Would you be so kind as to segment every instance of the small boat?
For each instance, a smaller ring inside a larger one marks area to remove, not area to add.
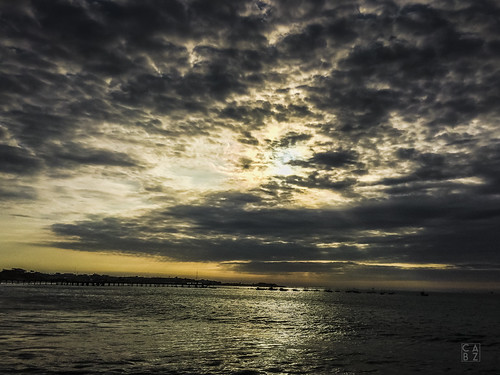
[[[429,294],[423,291],[421,293],[420,291],[420,296],[429,296]]]

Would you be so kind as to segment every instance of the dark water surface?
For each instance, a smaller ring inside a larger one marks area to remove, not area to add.
[[[123,287],[32,286],[1,284],[0,289],[0,374],[287,374],[361,374],[366,373],[477,374],[500,374],[500,299],[498,295],[435,293],[423,298],[415,293],[398,293],[393,295],[279,291],[261,291],[245,288],[193,289],[183,288]],[[460,343],[481,342],[481,363],[461,363]]]

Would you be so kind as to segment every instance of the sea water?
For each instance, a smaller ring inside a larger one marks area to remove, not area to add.
[[[459,373],[500,374],[500,298],[496,294],[434,293],[424,297],[410,291],[393,294],[296,291],[263,291],[252,288],[230,288],[202,289],[188,288],[107,286],[19,285],[0,284],[0,374],[308,374],[359,374],[368,373],[391,374],[419,373],[424,374]],[[480,362],[462,362],[462,343],[480,343]]]

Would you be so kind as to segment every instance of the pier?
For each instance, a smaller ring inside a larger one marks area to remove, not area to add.
[[[0,273],[0,284],[57,285],[80,286],[112,286],[116,287],[125,286],[148,287],[208,288],[221,284],[220,282],[209,280],[199,280],[175,277],[171,278],[131,276],[115,276],[92,274],[93,275],[66,273],[59,273],[49,274],[32,271],[27,271],[17,268],[9,270],[2,270]]]

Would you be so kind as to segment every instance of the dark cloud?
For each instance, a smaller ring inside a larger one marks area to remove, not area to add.
[[[312,138],[312,135],[310,134],[293,132],[289,132],[281,139],[279,144],[281,147],[285,147],[294,146],[298,143],[304,142],[307,141]]]
[[[458,178],[472,177],[471,168],[466,161],[468,155],[460,155],[457,159],[456,155],[447,155],[432,153],[421,153],[411,148],[409,149],[401,149],[397,150],[396,155],[399,159],[413,162],[414,166],[413,172],[402,177],[393,178],[386,178],[378,182],[383,185],[388,185],[388,186],[405,184],[430,185],[437,186],[435,183],[441,181],[444,185],[448,184],[453,185],[453,182],[448,181]]]
[[[313,156],[309,161],[311,163],[319,164],[328,168],[337,168],[356,163],[357,159],[357,153],[350,151],[341,150],[339,151],[333,151],[318,153]]]
[[[284,179],[288,184],[293,185],[310,188],[323,189],[328,189],[336,191],[341,191],[345,194],[353,193],[350,188],[356,184],[357,180],[354,178],[348,178],[340,180],[334,178],[327,175],[322,175],[316,171],[308,175],[306,178],[299,176],[294,175],[288,176]]]
[[[237,193],[213,196],[202,205],[178,205],[162,211],[156,211],[134,219],[98,218],[73,224],[54,224],[51,229],[58,235],[75,239],[75,242],[62,242],[57,246],[100,251],[113,250],[140,253],[154,253],[181,260],[217,260],[221,261],[242,260],[252,261],[273,260],[352,260],[429,263],[438,262],[451,264],[472,262],[476,260],[483,262],[499,261],[496,245],[500,239],[495,227],[500,224],[500,205],[497,199],[474,199],[464,200],[461,196],[444,199],[395,199],[378,202],[367,202],[363,205],[344,209],[308,209],[252,208],[265,201],[253,195]],[[352,243],[363,244],[363,250],[354,245],[345,247],[320,245],[331,243]]]
[[[19,175],[30,174],[35,173],[39,169],[41,165],[40,161],[33,155],[28,151],[20,147],[16,147],[5,145],[0,145],[0,171],[6,173],[21,174]]]
[[[353,41],[359,35],[353,27],[352,28],[351,20],[344,18],[334,18],[334,20],[326,24],[325,35],[332,39],[334,44],[343,43],[347,43]]]
[[[94,165],[124,167],[132,167],[140,165],[128,155],[124,153],[97,149],[76,144],[71,143],[64,146],[56,146],[48,147],[48,152],[40,151],[37,156],[32,152],[20,147],[16,147],[7,145],[0,145],[0,172],[17,175],[33,175],[45,172],[49,169],[70,169],[82,165]]]
[[[55,148],[51,150],[52,154],[46,156],[46,160],[50,167],[65,168],[70,168],[76,165],[98,165],[124,167],[128,167],[137,166],[137,162],[132,159],[129,155],[125,153],[106,150],[101,150],[72,143],[61,147]]]
[[[325,39],[323,37],[324,30],[322,25],[316,24],[309,24],[304,31],[298,34],[291,34],[285,37],[279,46],[283,49],[282,53],[288,57],[304,59],[308,59],[314,55],[314,50],[325,48],[327,44]]]
[[[258,145],[259,143],[259,141],[253,136],[252,136],[251,132],[247,131],[246,131],[241,134],[240,138],[238,138],[238,141],[244,144],[253,145]]]
[[[271,109],[270,103],[261,101],[251,106],[239,106],[230,102],[221,112],[220,115],[223,119],[230,119],[246,123],[248,124],[248,128],[258,128],[265,124],[266,119],[270,117],[276,115]],[[250,133],[247,131],[243,131],[244,136]]]

